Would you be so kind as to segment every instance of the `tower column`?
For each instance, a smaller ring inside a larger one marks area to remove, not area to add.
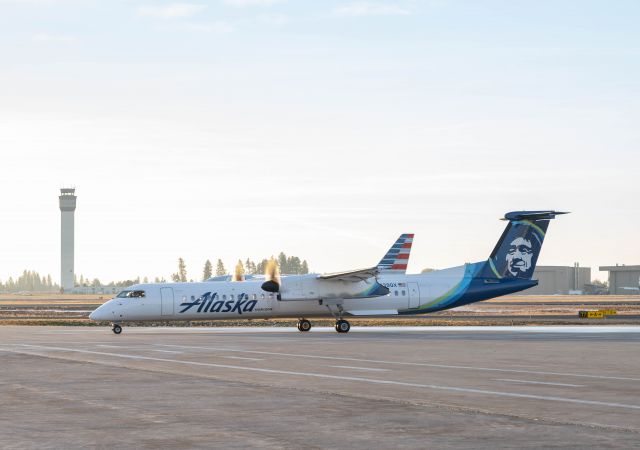
[[[76,207],[76,203],[75,188],[62,188],[59,198],[59,204],[61,212],[61,286],[64,292],[71,291],[74,287],[75,278],[74,273],[74,214]]]

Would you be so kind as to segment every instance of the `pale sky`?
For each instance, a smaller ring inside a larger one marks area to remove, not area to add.
[[[321,272],[373,266],[401,232],[417,233],[408,271],[417,272],[426,267],[440,268],[487,259],[505,224],[497,220],[507,211],[550,208],[573,212],[552,222],[538,264],[590,266],[595,279],[599,265],[640,263],[640,26],[640,1],[361,1],[227,0],[192,2],[49,0],[0,0],[0,134],[2,213],[0,224],[0,280],[30,268],[59,280],[60,216],[57,197],[61,186],[77,187],[76,236],[76,273],[106,281],[145,276],[170,276],[183,256],[190,276],[199,279],[205,259],[222,258],[229,268],[239,258],[258,259],[281,251],[308,259],[312,270]]]

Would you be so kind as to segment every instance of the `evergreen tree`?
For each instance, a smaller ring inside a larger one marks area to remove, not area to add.
[[[308,274],[309,272],[309,270],[308,265],[306,260],[303,260],[302,264],[301,265],[301,269],[300,273],[303,274]]]
[[[212,277],[212,265],[211,260],[207,259],[204,266],[203,273],[203,281],[205,281],[210,278]]]
[[[282,252],[279,253],[277,261],[279,268],[281,274],[286,274],[290,273],[289,268],[287,263],[287,259],[286,255]]]
[[[255,263],[248,258],[247,259],[245,263],[245,270],[247,274],[256,274],[256,267]]]
[[[143,283],[149,283],[148,277],[146,275],[143,280]]]
[[[186,282],[187,280],[186,264],[183,258],[179,258],[178,267],[178,272],[180,279],[181,282]]]
[[[227,272],[221,259],[218,259],[216,269],[216,276],[220,276],[228,274],[227,273]]]
[[[257,274],[264,274],[265,272],[266,267],[268,263],[268,261],[267,259],[263,259],[262,261],[257,264],[255,272]]]
[[[297,257],[292,256],[288,258],[287,259],[287,264],[289,272],[289,273],[294,274],[301,274],[301,262],[299,258]]]

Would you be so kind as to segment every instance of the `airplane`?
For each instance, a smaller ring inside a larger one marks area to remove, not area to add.
[[[248,319],[287,317],[298,317],[298,331],[307,332],[313,327],[308,318],[319,317],[335,317],[335,330],[339,333],[348,333],[351,325],[345,317],[383,317],[420,315],[452,308],[524,290],[539,284],[532,277],[550,220],[567,212],[546,211],[516,211],[506,213],[503,219],[508,222],[505,229],[487,260],[420,274],[406,274],[401,267],[413,239],[413,235],[383,258],[385,268],[378,267],[324,274],[290,275],[281,279],[274,264],[270,264],[264,280],[251,280],[239,282],[220,282],[136,284],[126,289],[91,313],[89,318],[96,321],[110,321],[115,334],[121,334],[121,323],[129,321]],[[395,266],[399,273],[388,272]]]
[[[403,233],[399,237],[389,249],[378,264],[379,273],[387,273],[402,274],[406,273],[408,262],[410,255],[414,234]],[[230,274],[213,276],[204,281],[210,282],[231,281],[265,280],[265,274],[246,274],[237,272],[234,274]],[[281,279],[292,274],[280,274]]]

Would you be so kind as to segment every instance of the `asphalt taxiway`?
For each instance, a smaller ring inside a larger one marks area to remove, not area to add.
[[[3,327],[0,331],[0,447],[104,447],[347,448],[462,448],[635,447],[640,440],[640,327],[470,327],[354,328],[347,334],[316,328],[305,334],[283,328],[126,328],[118,337],[105,327]]]

